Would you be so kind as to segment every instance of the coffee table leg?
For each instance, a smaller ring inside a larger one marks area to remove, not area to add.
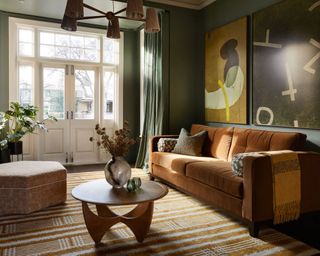
[[[150,228],[150,227],[152,220],[154,206],[154,202],[152,201],[153,202],[148,202],[139,204],[139,205],[130,212],[123,216],[121,216],[121,222],[125,224],[131,229],[135,236],[138,242],[143,242],[144,239]]]
[[[101,240],[106,231],[112,226],[119,222],[120,220],[120,216],[115,215],[106,217],[98,216],[93,213],[88,206],[87,202],[82,202],[82,207],[85,223],[89,233],[95,243],[100,243]]]
[[[126,224],[131,230],[134,234],[138,242],[143,242],[144,239],[150,228],[152,220],[154,206],[154,202],[150,202],[142,203],[138,205],[131,211],[123,216],[119,216],[112,212],[107,206],[101,205],[96,205],[98,216],[91,211],[86,202],[82,202],[82,207],[85,223],[89,233],[92,238],[96,243],[100,243],[101,240],[106,231],[112,226],[119,222]]]

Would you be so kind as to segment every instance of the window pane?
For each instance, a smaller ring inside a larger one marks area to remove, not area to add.
[[[55,50],[54,46],[41,45],[40,48],[40,56],[45,57],[54,57],[55,54]]]
[[[78,47],[83,48],[84,46],[84,38],[79,36],[70,36],[70,43],[71,47]]]
[[[85,49],[84,54],[84,59],[87,60],[95,61],[99,60],[99,52],[95,50],[91,50]]]
[[[19,85],[18,91],[19,97],[19,101],[22,105],[33,104],[33,66],[29,65],[19,65],[18,82],[18,87]]]
[[[33,44],[31,43],[19,43],[19,55],[21,56],[25,56],[32,57],[33,55]]]
[[[83,49],[79,48],[70,48],[70,55],[71,59],[73,59],[78,60],[83,59],[83,54],[84,56]]]
[[[54,45],[54,33],[46,32],[40,32],[40,44],[53,45]]]
[[[90,49],[98,49],[100,48],[99,39],[95,38],[85,38],[85,48]]]
[[[105,38],[104,40],[104,44],[103,55],[104,63],[117,64],[119,64],[119,40],[109,39]]]
[[[68,59],[69,55],[69,49],[68,47],[64,47],[60,46],[62,47],[57,46],[56,48],[55,46],[55,54],[54,56],[58,58]]]
[[[33,43],[33,38],[34,38],[33,34],[33,30],[31,29],[24,29],[20,28],[18,33],[19,37],[19,42]]]
[[[114,99],[115,81],[116,77],[114,72],[112,71],[105,71],[104,74],[104,119],[113,119],[114,117]]]
[[[51,68],[45,67],[43,70],[43,102],[44,118],[46,118],[50,115],[54,116],[58,119],[64,119],[65,115],[65,68]]]
[[[56,34],[55,39],[55,44],[61,46],[69,46],[69,35],[60,34]]]
[[[19,56],[24,56],[33,57],[34,55],[34,33],[33,29],[19,28],[18,31],[18,52]]]
[[[92,70],[76,70],[75,73],[75,119],[94,119],[94,92],[95,76],[95,72]]]

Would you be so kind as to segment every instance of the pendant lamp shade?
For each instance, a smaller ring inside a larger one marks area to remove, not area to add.
[[[118,39],[120,38],[120,34],[119,19],[115,17],[113,19],[109,20],[108,20],[107,37],[107,38]]]
[[[139,20],[143,18],[144,14],[143,9],[143,5],[142,0],[128,0],[127,3],[126,13],[126,17],[130,19]]]
[[[69,17],[65,15],[64,16],[61,24],[61,28],[68,31],[77,31],[77,20],[73,18]]]
[[[157,13],[156,9],[152,8],[147,8],[146,12],[146,16],[145,31],[147,33],[153,33],[158,32],[160,31],[160,27]]]
[[[84,15],[83,4],[83,0],[68,0],[67,3],[65,11],[65,16],[67,16],[75,19],[80,18],[82,18]]]

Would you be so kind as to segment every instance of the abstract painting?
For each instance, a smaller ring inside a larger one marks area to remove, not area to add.
[[[259,125],[263,125],[308,128],[320,128],[320,16],[320,0],[286,0],[262,10],[253,15],[253,116],[254,124]]]
[[[247,124],[247,104],[246,100],[247,96],[246,89],[247,77],[246,79],[247,67],[247,17],[246,17],[210,31],[205,34],[205,118],[207,122],[215,122],[234,123]]]

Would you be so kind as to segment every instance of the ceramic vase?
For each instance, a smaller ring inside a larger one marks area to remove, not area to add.
[[[112,157],[108,162],[105,167],[105,177],[108,183],[114,187],[115,188],[122,188],[127,182],[130,179],[131,175],[131,168],[127,161],[122,157]]]

